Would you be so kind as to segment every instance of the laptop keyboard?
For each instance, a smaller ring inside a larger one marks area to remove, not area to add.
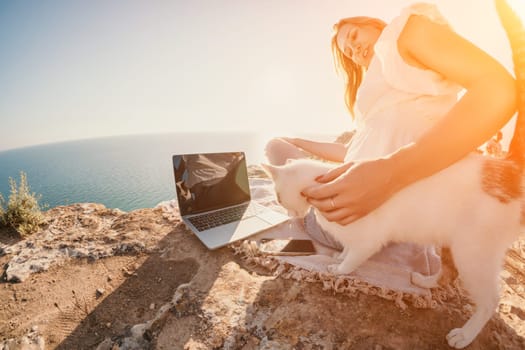
[[[198,216],[189,217],[188,219],[199,231],[203,231],[209,229],[222,225],[237,221],[244,217],[254,216],[264,210],[264,209],[259,206],[252,204],[245,204],[247,205],[242,205],[219,210],[214,212],[208,213]]]

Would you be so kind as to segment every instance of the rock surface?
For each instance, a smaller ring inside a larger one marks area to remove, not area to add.
[[[324,289],[322,283],[279,277],[263,267],[250,264],[230,247],[209,251],[182,225],[172,201],[151,209],[143,209],[127,213],[97,204],[77,204],[55,208],[46,212],[48,227],[24,241],[6,232],[0,232],[0,261],[5,271],[0,286],[0,349],[318,349],[447,349],[445,336],[450,329],[462,325],[472,311],[472,307],[463,295],[452,296],[432,309],[420,309],[410,305],[402,310],[395,302],[357,292],[340,294]],[[469,349],[525,349],[525,237],[521,236],[508,253],[502,279],[502,296],[499,309]]]

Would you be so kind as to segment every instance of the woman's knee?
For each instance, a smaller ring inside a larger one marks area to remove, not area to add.
[[[265,149],[265,155],[271,165],[281,165],[285,163],[290,153],[290,148],[295,147],[295,146],[286,141],[282,138],[277,137],[272,139],[266,144]]]
[[[288,159],[294,159],[307,158],[311,156],[310,154],[306,152],[301,148],[292,143],[286,138],[275,138],[270,140],[267,144],[265,148],[265,154],[270,164],[275,165],[281,165],[285,164]]]

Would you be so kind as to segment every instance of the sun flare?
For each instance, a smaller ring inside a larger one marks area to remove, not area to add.
[[[513,8],[516,13],[520,18],[523,23],[525,20],[525,1],[523,0],[508,0],[509,5]]]

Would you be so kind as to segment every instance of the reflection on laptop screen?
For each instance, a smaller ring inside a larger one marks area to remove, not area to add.
[[[232,152],[230,153],[219,153],[175,155],[173,161],[179,207],[181,215],[195,214],[211,210],[242,203],[250,200],[249,186],[244,153],[240,152]]]

